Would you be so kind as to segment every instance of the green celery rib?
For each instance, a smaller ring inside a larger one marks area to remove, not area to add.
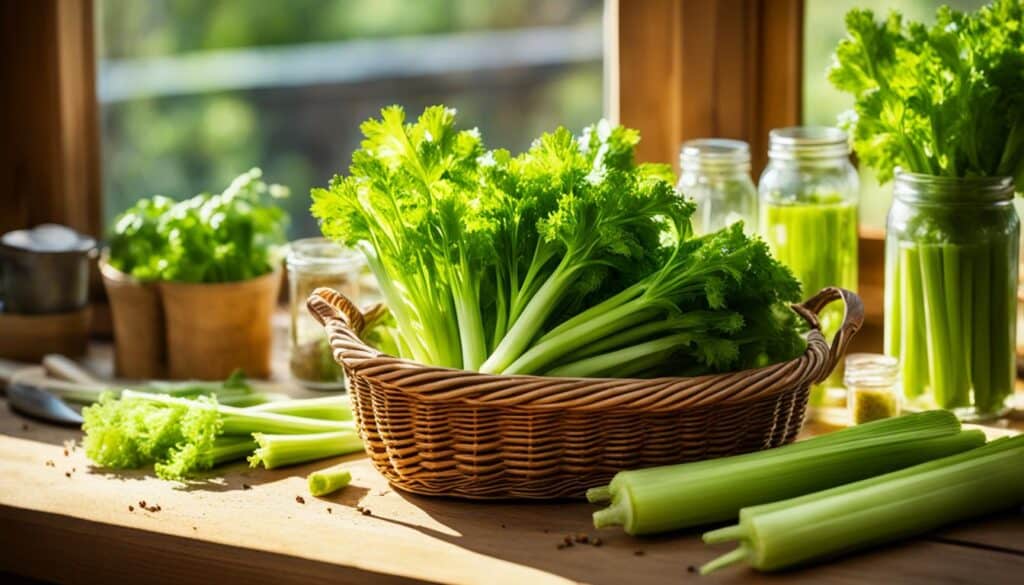
[[[982,299],[989,299],[991,294],[991,275],[990,256],[985,245],[974,247],[978,251],[973,256],[975,276],[974,288],[973,337],[971,378],[973,385],[973,395],[975,404],[986,402],[990,391],[990,382],[992,374],[990,366],[991,345],[990,328],[990,309]]]
[[[983,414],[995,413],[1001,410],[1007,396],[1014,392],[1015,367],[1015,343],[1013,325],[1016,321],[1016,300],[1015,293],[1016,279],[1011,279],[1010,271],[1015,272],[1016,266],[1010,266],[1012,256],[1010,247],[1018,245],[1016,241],[1011,242],[1008,237],[1000,235],[992,239],[990,246],[993,270],[991,272],[991,286],[990,325],[992,338],[991,347],[991,384],[989,393],[976,403],[978,411]]]
[[[933,397],[937,406],[944,408],[952,408],[952,397],[955,393],[952,384],[950,369],[951,351],[951,339],[945,313],[946,299],[944,288],[942,258],[939,246],[934,244],[921,244],[918,249],[922,288],[924,300],[930,374],[930,384]]]
[[[612,501],[611,507],[594,512],[595,527],[621,525],[628,534],[649,534],[726,520],[734,516],[741,507],[797,495],[889,471],[976,446],[979,440],[973,435],[959,436],[959,423],[953,414],[941,411],[931,411],[861,425],[776,449],[719,459],[618,473],[609,485]]]
[[[962,296],[960,317],[962,326],[962,336],[957,342],[962,354],[963,373],[962,371],[963,394],[959,399],[964,403],[970,404],[972,400],[970,393],[973,386],[972,368],[973,360],[973,331],[974,291],[975,284],[973,280],[974,274],[974,253],[968,249],[961,249],[963,257],[960,267],[960,288]]]
[[[919,266],[919,254],[916,246],[908,244],[900,244],[900,263],[899,267],[901,298],[899,305],[902,311],[902,322],[896,326],[902,328],[902,343],[899,356],[902,362],[902,380],[905,396],[910,399],[923,395],[929,384],[928,371],[928,360],[924,313],[924,300],[921,288],[921,278]]]
[[[686,333],[680,333],[637,344],[618,350],[587,358],[571,363],[556,367],[548,371],[546,375],[560,377],[591,377],[610,372],[614,372],[618,378],[630,375],[629,371],[618,369],[625,368],[651,355],[655,355],[659,360],[664,352],[689,343],[694,339],[693,335]],[[641,364],[644,369],[651,364],[645,362]]]
[[[611,500],[611,491],[608,485],[600,486],[588,489],[586,493],[586,498],[589,503],[603,503]]]
[[[908,433],[913,433],[912,438],[925,438],[951,435],[961,431],[960,422],[954,414],[939,409],[869,422],[775,448],[722,458],[619,472],[611,481],[610,488],[613,493],[624,483],[634,481],[645,481],[650,477],[669,477],[673,471],[680,473],[695,473],[722,468],[726,463],[737,466],[785,459],[799,453],[829,449],[856,441],[871,440],[879,436],[906,437]]]
[[[257,445],[255,441],[249,437],[220,437],[215,440],[209,454],[212,461],[212,467],[225,463],[242,459],[246,457],[256,449]]]
[[[352,421],[321,420],[268,412],[252,411],[247,408],[232,407],[209,402],[142,393],[133,391],[123,391],[122,398],[138,399],[174,405],[183,405],[192,408],[206,408],[216,410],[220,415],[222,424],[221,433],[227,435],[246,435],[256,432],[283,434],[295,434],[336,431],[352,431],[355,427]]]
[[[330,494],[344,487],[350,483],[351,479],[351,475],[349,471],[343,467],[343,463],[310,473],[308,477],[308,484],[311,494],[318,497]]]
[[[253,436],[259,446],[249,459],[250,465],[256,467],[262,463],[265,468],[269,469],[363,451],[363,444],[356,433],[349,431],[342,432],[320,433],[297,435],[278,435],[259,433],[254,433]]]
[[[753,466],[740,470],[725,470],[686,477],[677,477],[675,481],[656,481],[631,484],[614,497],[611,507],[594,513],[595,527],[620,524],[628,534],[652,534],[727,520],[734,517],[743,507],[800,495],[894,470],[980,446],[985,441],[982,433],[961,433],[953,436],[894,442],[887,437],[841,446],[825,452],[814,452],[813,456],[796,458],[769,466]]]
[[[960,319],[962,311],[962,298],[960,286],[961,276],[961,246],[949,243],[938,246],[942,256],[942,274],[945,297],[945,307],[949,351],[947,368],[950,383],[948,402],[953,407],[969,406],[969,392],[964,375],[968,366],[965,360],[963,329]]]
[[[705,542],[739,540],[741,547],[701,567],[701,573],[706,574],[745,559],[757,570],[772,571],[806,563],[815,559],[869,547],[924,533],[948,524],[1024,504],[1024,435],[998,440],[982,447],[880,476],[800,497],[741,510],[739,524],[705,534]]]
[[[343,395],[312,398],[275,401],[247,407],[246,411],[257,412],[264,412],[316,419],[342,421],[354,419],[349,398]]]
[[[883,350],[886,355],[899,358],[902,346],[901,332],[904,332],[901,301],[902,280],[900,266],[900,250],[899,243],[894,239],[890,238],[886,243],[885,254],[886,252],[884,299],[884,314],[885,320]]]
[[[567,254],[556,269],[545,281],[526,305],[517,319],[509,326],[505,335],[498,344],[495,350],[479,368],[480,373],[502,374],[530,345],[546,321],[572,284],[578,271],[587,266],[583,265],[572,266],[575,258]]]

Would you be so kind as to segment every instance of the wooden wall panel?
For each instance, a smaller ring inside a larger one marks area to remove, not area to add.
[[[801,123],[802,41],[803,0],[610,0],[608,62],[611,77],[619,82],[610,84],[609,115],[614,120],[640,130],[643,138],[638,155],[643,160],[676,163],[680,144],[687,139],[706,137],[725,137],[745,140],[751,144],[755,177],[765,162],[769,129]]]
[[[4,139],[0,148],[0,232],[50,221],[65,224],[84,232],[99,236],[101,217],[98,111],[95,87],[93,0],[0,0],[0,117]]]

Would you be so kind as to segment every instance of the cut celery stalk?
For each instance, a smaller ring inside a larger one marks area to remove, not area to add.
[[[363,451],[363,445],[357,434],[350,431],[337,432],[296,435],[279,435],[254,433],[253,437],[259,446],[249,458],[250,466],[255,467],[262,463],[265,468],[269,469]]]
[[[884,475],[800,497],[745,509],[740,512],[740,523],[707,533],[704,538],[709,543],[740,540],[740,547],[702,566],[701,573],[706,574],[738,562],[747,561],[756,569],[770,571],[798,565],[820,558],[853,551],[924,533],[948,524],[1024,504],[1024,435],[996,440],[979,448]]]
[[[244,410],[254,412],[267,412],[292,416],[328,420],[347,421],[353,419],[350,400],[346,395],[299,399],[270,402],[248,407]]]
[[[323,496],[334,492],[348,485],[351,480],[351,473],[340,464],[310,473],[308,477],[308,483],[311,494],[315,496]]]
[[[596,528],[620,524],[628,534],[650,534],[732,519],[742,507],[796,496],[898,469],[979,446],[985,439],[975,433],[960,434],[957,419],[952,413],[933,411],[873,422],[776,449],[720,459],[618,473],[607,488],[612,505],[593,514]],[[605,491],[593,489],[593,497],[604,497]]]

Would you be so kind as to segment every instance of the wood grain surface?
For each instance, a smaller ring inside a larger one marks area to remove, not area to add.
[[[632,538],[616,530],[595,531],[589,522],[593,506],[581,502],[523,503],[482,503],[416,496],[393,490],[362,456],[275,471],[251,470],[240,464],[221,469],[223,476],[186,486],[160,481],[147,472],[113,473],[91,467],[79,448],[64,453],[64,441],[79,439],[79,433],[21,419],[0,403],[0,570],[47,580],[74,583],[263,583],[385,583],[402,582],[555,584],[575,582],[629,584],[697,581],[688,569],[713,558],[728,548],[701,545],[697,533],[679,533],[653,538]],[[702,583],[986,583],[1016,583],[1024,572],[1024,514],[1010,513],[956,527],[929,537],[782,574],[763,575],[737,567],[698,580]],[[346,460],[353,474],[352,484],[336,496],[315,499],[307,491],[304,479],[309,470]],[[567,534],[601,538],[602,546],[579,544],[560,550],[557,546]],[[161,507],[156,513],[140,509],[140,501]]]

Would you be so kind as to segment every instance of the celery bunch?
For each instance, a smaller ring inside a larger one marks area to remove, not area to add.
[[[84,448],[88,457],[101,466],[117,469],[130,469],[153,465],[158,476],[167,479],[186,479],[195,472],[254,454],[255,463],[263,462],[267,468],[349,453],[363,449],[355,430],[347,397],[334,397],[274,402],[243,408],[221,405],[211,395],[188,399],[125,390],[119,399],[110,394],[102,396],[96,404],[83,409]]]
[[[985,442],[981,431],[961,431],[959,422],[953,414],[943,411],[930,411],[865,424],[775,449],[719,459],[617,473],[609,485],[587,492],[591,501],[611,499],[611,506],[593,513],[595,528],[619,525],[629,534],[650,534],[734,519],[741,508],[800,495],[899,469],[980,446]]]
[[[924,533],[948,524],[1024,504],[1024,435],[996,440],[982,447],[880,476],[787,500],[741,509],[738,524],[705,533],[704,542],[713,543],[740,540],[740,547],[708,563],[701,568],[702,575],[746,559],[755,569],[770,571],[801,564],[819,558],[852,551]]]
[[[696,206],[675,190],[669,166],[636,162],[637,131],[600,121],[576,136],[563,127],[539,137],[528,150],[515,156],[503,149],[487,150],[478,130],[457,130],[454,110],[435,105],[413,121],[398,107],[389,107],[360,127],[365,137],[346,175],[335,176],[329,187],[312,190],[313,212],[326,236],[363,249],[397,325],[399,355],[427,364],[498,374],[640,377],[701,374],[751,368],[794,358],[806,348],[789,303],[800,300],[800,286],[791,273],[771,256],[765,243],[734,226],[697,238],[689,222]]]

